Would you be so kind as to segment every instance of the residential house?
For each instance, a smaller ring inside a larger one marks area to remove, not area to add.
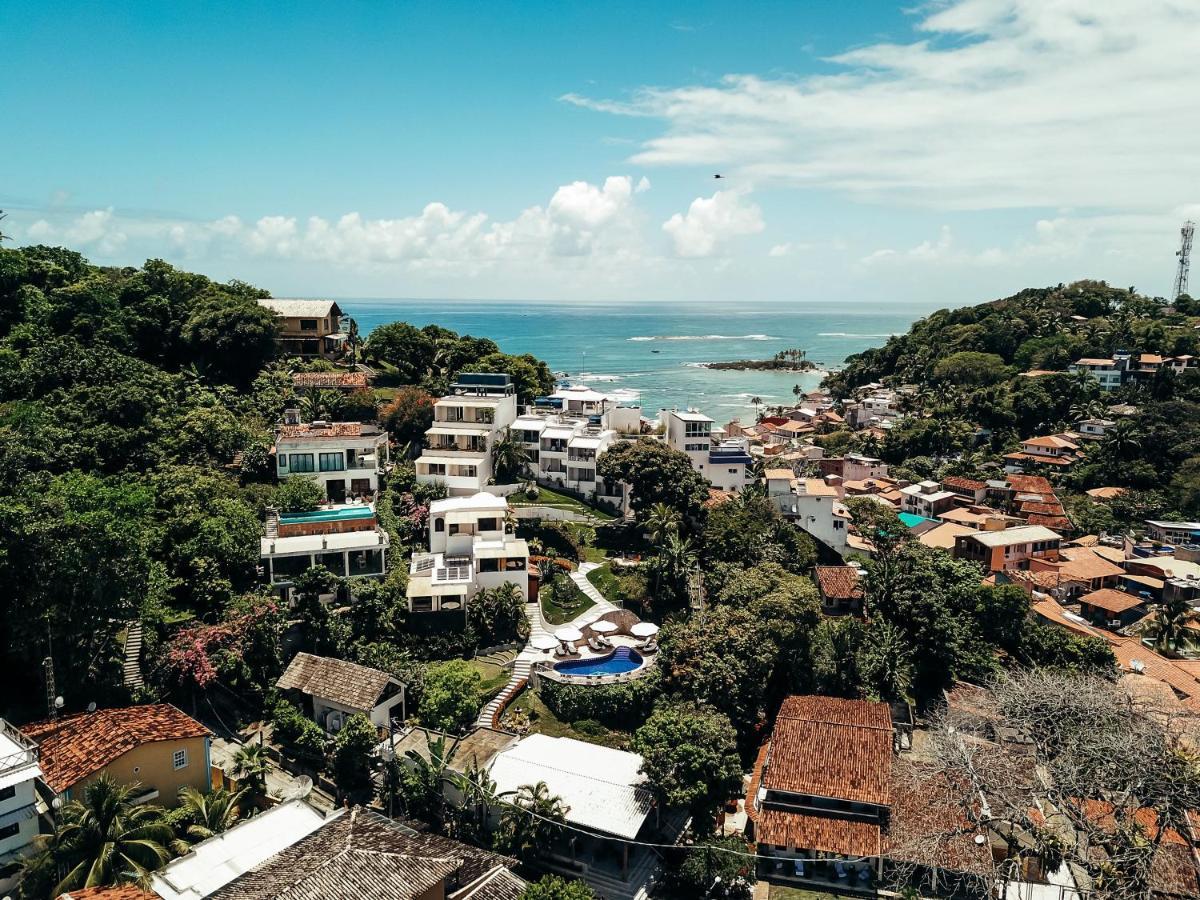
[[[592,834],[594,838],[576,835],[563,839],[551,852],[551,863],[570,864],[587,879],[590,873],[586,859],[596,855],[595,848],[609,849],[605,839],[618,838],[622,872],[628,871],[631,861],[630,842],[639,840],[653,824],[654,798],[642,769],[644,760],[639,754],[614,749],[565,737],[554,737],[544,734],[531,734],[492,757],[487,769],[498,796],[514,793],[523,786],[544,782],[552,795],[560,797],[566,807],[565,824]]]
[[[370,503],[332,504],[310,511],[288,513],[268,510],[264,536],[260,539],[260,556],[264,563],[264,574],[268,582],[286,591],[296,577],[314,566],[323,566],[341,578],[381,577],[386,574],[390,534],[378,523],[374,505]]]
[[[1004,454],[1006,472],[1021,473],[1027,467],[1047,466],[1064,469],[1076,462],[1080,448],[1078,443],[1058,435],[1050,435],[1031,438],[1021,442],[1021,451]]]
[[[814,567],[814,575],[822,603],[822,612],[829,615],[861,614],[864,595],[860,580],[863,571],[854,566],[825,566],[819,565]]]
[[[1089,440],[1101,440],[1117,424],[1114,420],[1103,418],[1086,418],[1078,421],[1075,426],[1077,432],[1081,438]]]
[[[754,460],[750,454],[748,441],[743,438],[730,438],[722,441],[711,448],[708,455],[707,469],[703,473],[712,486],[719,490],[737,493],[743,490],[754,478],[753,470]]]
[[[746,799],[747,830],[762,860],[759,877],[809,880],[817,877],[816,859],[851,860],[840,867],[852,870],[847,883],[864,886],[880,873],[891,800],[893,732],[890,710],[886,704],[819,696],[791,696],[784,700],[770,738],[757,757]]]
[[[528,885],[511,871],[515,861],[455,840],[415,830],[363,807],[340,809],[325,815],[301,799],[293,799],[239,822],[226,831],[197,844],[148,878],[147,900],[311,900],[315,898],[355,897],[359,900],[518,900]]]
[[[672,449],[685,453],[691,459],[693,468],[701,474],[705,474],[705,467],[708,462],[708,455],[712,447],[712,434],[714,422],[711,418],[695,410],[663,410],[659,417],[665,428],[665,441]]]
[[[929,519],[935,519],[942,513],[955,506],[958,495],[952,491],[942,489],[937,481],[926,480],[900,489],[901,498],[901,508],[903,512]]]
[[[205,726],[168,703],[113,708],[66,715],[24,726],[21,731],[38,745],[39,763],[45,783],[52,791],[68,800],[80,798],[85,787],[104,773],[122,783],[142,786],[136,802],[154,801],[164,806],[175,806],[180,788],[193,787],[204,792],[211,789],[210,752],[211,733]]]
[[[334,359],[343,355],[348,335],[343,331],[342,322],[343,314],[337,303],[329,300],[269,299],[259,299],[258,304],[275,313],[280,321],[279,342],[284,353],[295,356]]]
[[[1104,588],[1083,594],[1079,597],[1080,611],[1082,616],[1096,626],[1115,630],[1128,626],[1145,615],[1146,607],[1143,599],[1135,595],[1110,588]]]
[[[426,433],[426,447],[415,463],[417,482],[444,484],[451,496],[471,496],[481,491],[491,482],[493,474],[492,449],[500,434],[517,419],[517,393],[510,375],[495,373],[462,373],[450,388],[450,393],[435,402],[433,423]]]
[[[863,454],[855,453],[847,453],[842,458],[841,471],[830,473],[839,475],[845,480],[849,480],[887,479],[889,470],[887,463],[880,459]]]
[[[1030,573],[1045,573],[1046,577],[1042,583],[1044,589],[1060,600],[1073,600],[1083,594],[1115,587],[1126,573],[1123,567],[1107,558],[1099,548],[1073,547],[1060,547],[1057,559],[1032,558],[1027,562]]]
[[[779,480],[768,484],[769,495],[782,514],[816,539],[821,541],[841,556],[845,553],[849,515],[844,505],[840,502],[837,489],[822,479],[815,478],[793,479],[786,494],[771,492],[780,488]]]
[[[318,481],[330,503],[341,503],[348,498],[371,499],[379,489],[379,478],[389,461],[388,433],[375,424],[354,422],[333,422],[318,420],[308,423],[301,423],[298,409],[285,410],[284,423],[276,427],[274,448],[277,475],[281,479],[296,477],[310,478]]]
[[[1147,538],[1156,542],[1172,545],[1200,543],[1200,522],[1192,521],[1147,520],[1145,532]]]
[[[917,540],[925,546],[952,552],[959,537],[970,534],[978,529],[968,526],[948,521],[944,521],[937,525],[917,534]]]
[[[32,740],[4,719],[0,719],[0,893],[6,894],[18,881],[21,859],[33,851],[33,843],[39,832],[39,798],[36,784],[45,776],[39,766],[37,746]]]
[[[347,719],[356,714],[364,715],[377,727],[387,729],[398,706],[400,720],[406,719],[406,685],[389,673],[343,660],[302,652],[296,654],[275,684],[282,691],[295,691],[307,697],[313,719],[331,734],[340,731]]]
[[[530,597],[529,549],[526,541],[510,534],[507,527],[508,505],[505,498],[482,492],[470,497],[452,497],[432,502],[429,512],[429,553],[414,553],[411,563],[407,592],[409,611],[415,612],[465,611],[471,597],[480,590],[497,588],[506,583],[514,584],[523,599]]]
[[[987,482],[960,476],[948,476],[942,479],[941,486],[944,490],[950,491],[965,499],[972,505],[977,505],[984,502],[987,492]]]
[[[976,531],[956,537],[953,555],[957,558],[973,560],[981,564],[987,572],[992,573],[1012,569],[1028,569],[1032,559],[1058,560],[1061,538],[1059,534],[1043,526],[1026,525],[1005,529]]]
[[[1101,391],[1114,391],[1122,385],[1124,378],[1124,366],[1114,359],[1094,358],[1080,358],[1068,367],[1069,372],[1086,372],[1099,386]]]

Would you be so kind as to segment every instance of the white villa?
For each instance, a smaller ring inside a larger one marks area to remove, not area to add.
[[[691,459],[693,468],[716,488],[724,491],[739,492],[753,480],[753,459],[750,455],[748,442],[745,438],[717,439],[725,432],[721,429],[714,429],[714,419],[697,411],[662,410],[660,418],[665,428],[665,440],[671,448],[684,453]]]
[[[509,375],[490,373],[463,373],[450,388],[450,392],[435,403],[433,424],[426,432],[426,448],[416,462],[416,476],[419,483],[443,483],[452,496],[469,496],[480,492],[492,480],[493,470],[491,452],[498,435],[517,418],[516,389]]]
[[[416,612],[465,610],[470,598],[479,590],[497,588],[505,583],[513,583],[527,601],[529,595],[528,546],[525,540],[513,537],[505,528],[509,505],[503,497],[482,492],[471,496],[452,497],[432,502],[429,514],[429,552],[413,554],[407,591],[409,611]]]
[[[365,423],[316,421],[302,424],[298,409],[285,410],[284,424],[277,426],[274,449],[278,478],[303,477],[315,478],[320,484],[330,502],[340,503],[348,497],[369,498],[374,496],[379,486],[379,476],[389,461],[388,436],[379,426]]]
[[[901,488],[901,511],[933,520],[956,505],[957,495],[954,491],[944,490],[938,481],[926,480]]]
[[[840,502],[837,487],[820,478],[796,478],[789,469],[768,469],[764,479],[768,497],[782,515],[842,556],[846,551],[849,514],[847,508]]]
[[[44,776],[39,766],[37,745],[5,720],[0,719],[0,893],[6,893],[16,885],[20,859],[31,852],[33,842],[39,833],[39,799],[36,788],[36,782]]]
[[[599,457],[617,440],[640,433],[641,407],[618,405],[608,396],[585,386],[561,387],[548,397],[540,398],[511,424],[510,430],[529,455],[529,471],[540,482],[567,488],[594,500],[605,500],[618,506],[622,504],[624,493],[622,485],[608,483],[597,474],[596,465]]]
[[[390,544],[389,534],[377,521],[374,506],[368,503],[353,503],[329,506],[306,512],[288,513],[268,512],[264,538],[260,542],[260,553],[265,575],[270,584],[286,590],[294,578],[313,566],[324,566],[339,577],[377,577],[386,574],[386,554]]]

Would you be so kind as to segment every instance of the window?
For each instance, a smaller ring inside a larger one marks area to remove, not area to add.
[[[290,454],[289,463],[292,472],[307,473],[314,471],[314,457],[312,453],[306,454]]]
[[[173,754],[173,768],[177,770],[185,768],[188,766],[188,754],[186,749],[175,750]]]
[[[3,801],[11,799],[15,797],[16,789],[15,785],[11,785],[0,790],[0,801]]]
[[[301,319],[299,325],[301,331],[317,331],[318,327],[318,319]]]
[[[279,454],[277,458],[277,467],[280,472],[286,472],[288,469],[288,456],[285,454]]]
[[[333,471],[342,471],[345,466],[344,456],[342,452],[323,452],[319,454],[319,463],[320,471],[324,472]]]
[[[436,533],[441,533],[445,531],[445,526],[446,524],[444,518],[437,518],[434,522],[434,528]]]
[[[496,558],[483,558],[479,560],[479,572],[500,572],[500,560]]]
[[[20,826],[18,822],[6,826],[0,827],[0,840],[15,836],[19,833]]]

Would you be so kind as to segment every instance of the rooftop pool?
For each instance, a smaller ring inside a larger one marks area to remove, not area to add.
[[[633,671],[642,666],[643,658],[637,651],[627,647],[617,647],[613,652],[603,657],[595,657],[587,659],[569,660],[557,663],[553,667],[555,671],[565,675],[589,675],[620,674]]]
[[[371,518],[375,513],[369,505],[355,505],[327,508],[303,512],[287,513],[280,513],[279,520],[281,524],[292,524],[363,519]]]

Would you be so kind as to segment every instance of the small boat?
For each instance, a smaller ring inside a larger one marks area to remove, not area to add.
[[[661,352],[661,350],[657,349],[652,349],[651,352],[656,354]]]

